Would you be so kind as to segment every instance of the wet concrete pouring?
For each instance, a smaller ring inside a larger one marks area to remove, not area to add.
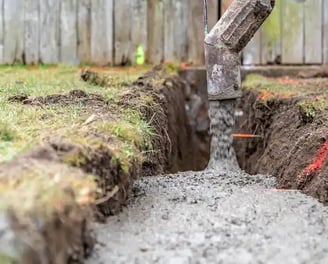
[[[275,189],[276,183],[273,177],[263,175],[251,176],[241,171],[236,164],[233,150],[231,148],[231,128],[234,122],[231,116],[233,105],[211,104],[210,115],[221,117],[212,122],[213,139],[212,146],[212,159],[208,169],[202,172],[188,172],[176,174],[142,178],[136,182],[131,190],[128,205],[120,215],[109,218],[106,224],[96,224],[95,229],[98,242],[94,253],[87,263],[283,263],[328,263],[328,209],[316,200],[297,191]]]

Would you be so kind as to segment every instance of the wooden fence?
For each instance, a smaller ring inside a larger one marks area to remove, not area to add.
[[[257,33],[252,41],[244,53],[244,64],[270,64],[274,63],[291,64],[328,64],[328,0],[276,0],[276,6],[273,13],[263,26],[261,31]],[[227,3],[232,0],[222,0]]]
[[[30,64],[43,63],[47,64],[66,63],[74,64],[83,63],[95,63],[103,65],[119,65],[135,62],[135,52],[138,45],[143,45],[146,53],[146,58],[149,63],[188,61],[197,64],[203,64],[203,41],[204,35],[203,28],[203,0],[0,0],[0,64],[26,63]],[[243,54],[244,64],[265,64],[272,63],[295,64],[303,63],[312,64],[328,63],[328,0],[277,0],[277,5],[273,14],[254,38]],[[217,21],[218,0],[209,0],[209,9],[210,27]],[[222,0],[223,9],[227,7],[232,0]]]
[[[147,55],[147,61],[151,63],[158,63],[162,61],[191,61],[198,64],[203,62],[203,0],[197,0],[0,0],[0,64],[25,63],[43,63],[47,64],[60,63],[94,63],[108,65],[121,65],[130,62],[134,62],[136,48],[139,44],[143,45]],[[217,21],[217,0],[209,0],[211,26]]]

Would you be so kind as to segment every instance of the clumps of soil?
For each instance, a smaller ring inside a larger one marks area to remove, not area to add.
[[[41,105],[39,106],[46,105],[56,104],[67,105],[81,103],[88,105],[103,104],[104,100],[100,95],[94,94],[88,94],[82,90],[77,89],[71,91],[67,94],[57,94],[41,97],[30,97],[24,94],[13,96],[8,98],[8,101],[16,103],[21,103],[27,105]]]
[[[244,95],[237,105],[244,112],[244,116],[238,120],[236,131],[258,135],[262,138],[235,139],[235,147],[240,165],[243,169],[252,174],[270,174],[277,177],[279,188],[298,189],[317,198],[324,203],[328,203],[328,163],[327,159],[328,123],[327,95],[328,79],[310,79],[304,80],[284,78],[274,79],[269,78],[270,88],[266,82],[258,83],[256,87],[252,86],[246,81],[244,89]],[[283,81],[289,80],[285,87]]]
[[[123,92],[119,99],[107,100],[100,95],[88,94],[80,90],[75,90],[66,95],[53,95],[33,98],[22,95],[9,98],[12,103],[22,103],[28,107],[44,107],[50,104],[69,105],[79,103],[87,106],[86,110],[90,116],[82,125],[70,127],[60,134],[51,133],[37,146],[6,164],[0,166],[0,188],[4,190],[1,194],[4,202],[1,207],[3,214],[13,216],[3,225],[8,227],[18,245],[24,242],[24,235],[31,233],[28,243],[12,257],[19,261],[24,257],[24,263],[34,263],[58,260],[54,263],[80,263],[93,246],[88,226],[92,219],[104,220],[106,216],[118,213],[126,202],[129,185],[139,176],[189,169],[190,159],[194,154],[192,147],[192,135],[185,107],[184,82],[177,77],[168,77],[163,69],[158,68],[141,77],[131,85],[121,84]],[[106,87],[113,85],[113,80],[105,73],[94,71],[82,71],[82,78],[86,81]],[[138,138],[133,134],[138,134],[139,124],[149,129],[149,140],[143,136]],[[131,116],[131,124],[123,119]],[[133,122],[141,122],[134,126]]]
[[[0,167],[0,197],[1,201],[0,226],[0,242],[2,250],[5,245],[12,248],[7,252],[1,252],[2,256],[7,258],[10,263],[24,263],[28,264],[53,262],[54,263],[81,263],[90,253],[93,247],[94,239],[91,234],[89,224],[92,215],[88,205],[94,201],[96,188],[93,179],[78,169],[71,168],[57,161],[55,152],[50,149],[38,148]]]
[[[142,76],[132,84],[130,89],[123,95],[117,105],[122,109],[138,109],[144,118],[153,129],[154,136],[152,140],[152,150],[148,150],[147,157],[142,166],[143,170],[143,175],[153,175],[165,172],[174,172],[191,169],[191,166],[199,167],[199,164],[190,162],[194,155],[198,150],[193,147],[192,143],[195,139],[190,126],[190,121],[186,112],[185,105],[186,98],[185,91],[185,82],[177,76],[167,76],[165,68],[158,66],[151,71]],[[83,79],[93,84],[107,86],[112,84],[113,80],[105,73],[95,71],[85,70],[81,73]]]

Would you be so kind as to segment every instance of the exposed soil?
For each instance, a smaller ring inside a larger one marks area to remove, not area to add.
[[[106,100],[99,95],[89,94],[81,90],[75,90],[66,95],[60,94],[33,98],[22,94],[8,99],[14,103],[22,103],[30,107],[43,107],[50,104],[70,105],[75,104],[82,104],[93,110],[94,116],[70,135],[57,135],[50,132],[48,137],[43,143],[0,168],[0,178],[5,182],[8,176],[17,178],[19,183],[26,169],[39,172],[46,168],[55,180],[58,172],[69,170],[75,178],[86,177],[90,174],[95,175],[99,191],[94,202],[86,201],[82,205],[75,202],[76,194],[70,184],[61,187],[67,195],[67,206],[51,207],[55,205],[50,203],[47,210],[51,212],[51,217],[45,218],[41,229],[30,230],[35,221],[41,221],[33,208],[29,211],[32,219],[31,224],[25,225],[26,218],[21,217],[13,209],[13,220],[3,223],[7,230],[7,234],[13,231],[16,243],[20,244],[21,239],[28,233],[28,238],[22,249],[16,256],[24,259],[23,263],[45,263],[42,261],[52,261],[52,263],[80,263],[89,252],[92,247],[92,239],[88,226],[91,219],[90,208],[94,208],[98,219],[102,220],[106,216],[118,213],[126,201],[130,184],[141,175],[152,175],[165,172],[173,172],[190,169],[203,169],[199,163],[191,162],[195,156],[199,156],[198,149],[193,147],[193,135],[185,108],[185,83],[177,77],[168,77],[160,68],[141,77],[129,87],[129,91],[117,102]],[[128,168],[115,158],[115,153],[113,147],[121,147],[112,135],[95,130],[91,125],[96,119],[109,120],[115,117],[114,107],[121,109],[137,109],[149,123],[154,131],[152,146],[155,151],[141,150],[148,153],[143,161],[131,158]],[[86,81],[105,86],[109,80],[100,72],[83,71],[82,78]],[[153,100],[151,106],[144,103],[143,99],[146,95],[152,96]],[[59,234],[53,235],[54,229]],[[29,245],[35,245],[36,240],[39,247]],[[4,236],[0,240],[5,241]]]
[[[317,198],[322,202],[328,203],[328,165],[327,161],[328,119],[328,112],[325,108],[318,110],[314,108],[321,103],[317,98],[325,98],[325,90],[328,86],[328,79],[311,79],[303,80],[283,78],[272,81],[284,84],[290,84],[294,85],[289,90],[290,94],[276,93],[270,93],[270,89],[262,92],[261,87],[245,87],[244,96],[239,102],[239,108],[243,110],[245,116],[238,120],[237,128],[239,132],[254,134],[261,136],[262,138],[235,139],[235,147],[237,151],[239,163],[243,169],[252,174],[260,173],[273,175],[277,178],[278,188],[297,189]],[[309,105],[302,105],[305,100]],[[301,90],[306,88],[306,93]]]
[[[327,208],[311,197],[290,189],[300,189],[326,203],[327,181],[327,163],[326,158],[328,154],[327,127],[326,95],[323,89],[327,86],[328,80],[293,80],[286,78],[275,80],[282,86],[274,91],[249,89],[245,88],[244,95],[237,106],[245,113],[237,122],[236,132],[256,134],[262,138],[236,138],[235,143],[240,165],[249,172],[255,173],[271,174],[277,177],[244,174],[236,167],[216,162],[212,169],[201,172],[190,172],[139,179],[134,186],[127,209],[120,215],[109,218],[107,224],[96,226],[99,244],[89,263],[242,263],[326,263],[328,254],[326,230],[328,226],[327,217]],[[233,124],[233,104],[221,104],[217,102],[211,106],[211,117],[215,119],[212,128],[215,134],[215,149],[221,142],[216,138],[223,138],[223,147],[214,150],[216,156],[231,163],[233,154],[224,143],[230,142],[230,138],[225,136]],[[285,89],[292,93],[285,94]],[[324,106],[317,107],[318,102]]]
[[[327,124],[328,112],[327,108],[328,96],[328,79],[324,78],[327,73],[327,67],[257,67],[241,69],[243,81],[251,74],[260,74],[267,77],[255,78],[255,82],[248,82],[248,86],[244,88],[243,96],[238,103],[236,115],[237,122],[234,132],[236,134],[242,134],[246,137],[235,136],[234,145],[240,167],[250,174],[268,174],[277,177],[278,188],[286,188],[299,189],[325,203],[328,203],[327,153],[328,143]],[[180,74],[186,81],[193,92],[201,99],[199,105],[203,105],[206,119],[208,106],[206,102],[207,97],[206,84],[206,71],[200,68],[182,70]],[[200,138],[199,144],[205,146],[204,148],[209,154],[209,138],[205,136]],[[208,133],[209,123],[204,123],[204,134]],[[198,116],[194,115],[193,121],[198,117],[202,117],[202,112],[198,110]],[[252,135],[259,136],[254,138],[248,137]],[[239,116],[242,109],[243,115]]]

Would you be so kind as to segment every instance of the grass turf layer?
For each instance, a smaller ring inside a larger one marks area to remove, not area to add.
[[[95,71],[84,72],[83,77],[87,82],[79,80],[79,69],[70,67],[56,67],[36,69],[14,68],[2,68],[0,86],[0,164],[0,200],[0,213],[7,215],[5,219],[10,219],[10,228],[15,234],[15,239],[20,240],[22,229],[17,227],[25,223],[28,230],[36,220],[44,223],[34,235],[38,236],[40,232],[46,233],[47,228],[57,221],[62,222],[63,216],[70,212],[75,216],[69,222],[79,221],[74,228],[80,228],[80,236],[87,232],[84,222],[89,218],[89,207],[96,207],[102,215],[112,214],[119,210],[126,197],[126,189],[134,178],[140,174],[143,164],[147,164],[153,172],[160,172],[159,160],[163,156],[161,149],[170,144],[162,121],[166,119],[160,101],[162,95],[154,88],[169,89],[174,85],[172,80],[165,80],[165,74],[158,71],[138,82],[131,83],[144,69],[135,71],[131,74],[115,70],[102,73]],[[0,237],[0,252],[5,259],[15,258],[36,259],[42,255],[36,248],[30,245],[33,235],[22,252],[3,250],[4,237]],[[82,239],[78,242],[66,238],[67,244],[65,253],[60,261],[68,262],[82,260],[86,250]],[[51,238],[42,235],[46,250],[53,252],[46,245],[57,243],[50,243]],[[27,251],[30,257],[26,258]]]
[[[298,101],[297,104],[299,111],[305,122],[312,122],[320,113],[328,108],[328,95],[327,86],[328,82],[326,78],[306,79],[301,79],[285,77],[279,78],[270,78],[255,74],[249,74],[243,83],[243,87],[247,90],[247,89],[259,92],[258,99],[265,105],[267,105],[269,101],[284,99],[294,99]]]

